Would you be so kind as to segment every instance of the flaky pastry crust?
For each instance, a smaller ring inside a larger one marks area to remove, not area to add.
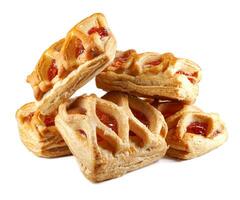
[[[214,113],[206,113],[197,107],[193,105],[185,105],[180,102],[168,102],[156,104],[156,102],[154,103],[157,108],[165,117],[166,121],[168,125],[168,133],[166,139],[167,143],[170,147],[167,152],[168,156],[180,159],[191,159],[202,155],[220,146],[226,141],[228,136],[226,128],[224,122],[220,118],[218,114]]]
[[[150,164],[158,160],[165,155],[167,149],[167,145],[165,141],[165,137],[167,132],[167,126],[163,117],[153,106],[135,97],[118,92],[112,92],[99,99],[95,95],[81,96],[60,105],[58,114],[55,119],[56,125],[64,139],[68,145],[73,155],[76,157],[85,176],[92,181],[98,182],[118,177],[128,172]]]
[[[35,97],[37,101],[37,106],[42,114],[46,115],[56,110],[61,103],[69,98],[74,92],[85,84],[99,73],[114,59],[116,48],[116,41],[111,31],[108,26],[105,18],[103,14],[97,13],[83,20],[72,28],[64,38],[50,46],[42,55],[34,70],[27,78],[27,82],[30,83],[33,89]]]
[[[121,91],[130,93],[138,96],[151,97],[163,99],[175,99],[189,104],[194,102],[198,94],[198,83],[201,78],[201,71],[199,66],[195,63],[187,59],[180,58],[176,58],[173,54],[169,53],[162,54],[149,52],[139,54],[134,50],[130,50],[123,52],[117,52],[114,62],[96,77],[96,81],[97,87],[107,91]]]
[[[37,156],[51,158],[69,155],[72,154],[61,136],[58,131],[54,124],[54,120],[56,112],[52,113],[51,115],[45,116],[41,115],[39,111],[33,102],[24,105],[16,111],[16,115],[20,136],[23,143],[27,148]]]

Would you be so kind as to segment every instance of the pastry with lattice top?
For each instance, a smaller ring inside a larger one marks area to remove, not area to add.
[[[214,113],[206,113],[197,107],[192,105],[185,105],[180,102],[169,102],[159,103],[158,105],[154,102],[156,108],[162,113],[166,120],[168,127],[168,133],[166,139],[167,143],[170,147],[167,152],[168,156],[181,159],[191,159],[202,155],[218,147],[224,143],[227,139],[227,131],[225,126],[223,122],[220,118],[218,114]]]
[[[189,104],[194,102],[198,94],[198,83],[201,78],[201,70],[199,66],[190,60],[181,58],[176,58],[173,54],[169,53],[161,54],[148,52],[139,54],[134,50],[130,50],[123,52],[120,51],[116,53],[116,56],[112,64],[108,67],[96,77],[96,83],[98,87],[106,91],[121,91],[130,93],[138,96],[151,97],[162,99],[175,99]]]
[[[158,160],[165,155],[167,148],[165,137],[167,133],[167,126],[164,118],[159,111],[149,104],[135,97],[119,92],[111,92],[99,99],[96,95],[80,96],[74,100],[70,100],[64,103],[59,106],[59,112],[55,119],[56,125],[75,158],[76,157],[82,171],[87,178],[94,182],[98,182],[118,177],[126,173],[148,165]]]
[[[42,114],[46,115],[57,109],[60,104],[71,96],[74,92],[85,84],[99,73],[114,59],[116,46],[116,41],[111,31],[108,26],[105,18],[102,14],[96,13],[83,20],[72,28],[68,33],[64,39],[62,39],[55,43],[46,50],[41,57],[34,70],[27,78],[27,80],[32,86],[39,110]]]
[[[58,112],[54,112],[49,115],[45,116],[40,113],[33,102],[24,105],[19,109],[17,110],[16,115],[16,119],[17,119],[20,137],[25,146],[36,155],[38,156],[50,158],[64,156],[72,154],[55,126],[55,116]]]

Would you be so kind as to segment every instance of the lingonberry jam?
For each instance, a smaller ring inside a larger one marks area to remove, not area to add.
[[[75,56],[76,58],[84,52],[84,50],[85,50],[81,40],[80,39],[76,39],[75,42],[74,46],[75,44]]]
[[[192,122],[187,128],[187,132],[196,134],[205,135],[206,135],[208,126],[208,124],[203,122]]]
[[[188,80],[193,83],[194,82],[194,78],[197,76],[197,72],[192,73],[188,72],[186,72],[179,70],[181,71],[177,71],[176,74],[181,74],[187,76]]]
[[[55,120],[54,122],[55,118],[56,117],[49,115],[50,116],[46,115],[48,116],[44,116],[44,123],[47,127],[52,126],[56,125],[55,124]]]
[[[48,70],[47,76],[48,74],[48,80],[50,81],[57,75],[58,71],[56,63],[56,61],[57,60],[53,59]]]
[[[108,36],[108,34],[107,30],[103,27],[95,27],[91,28],[88,32],[89,36],[90,35],[94,33],[98,33],[102,40],[102,38]]]

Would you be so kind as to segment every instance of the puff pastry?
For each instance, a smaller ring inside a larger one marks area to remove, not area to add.
[[[19,129],[20,137],[25,146],[36,155],[38,156],[50,158],[68,155],[72,154],[55,126],[54,120],[56,112],[52,113],[51,115],[45,116],[41,115],[39,111],[33,102],[24,105],[19,109],[18,109],[16,113],[16,117],[18,124]]]
[[[33,89],[35,97],[37,101],[37,106],[42,114],[46,115],[57,109],[60,104],[67,99],[78,89],[103,70],[107,64],[108,64],[114,59],[116,48],[116,41],[111,31],[108,26],[105,18],[103,14],[96,13],[83,20],[72,28],[68,33],[64,39],[62,39],[55,43],[46,50],[41,57],[34,70],[27,78],[27,82],[30,83]]]
[[[218,147],[224,143],[227,139],[227,131],[225,126],[223,122],[220,118],[218,114],[214,113],[206,113],[197,107],[192,105],[185,105],[180,102],[167,102],[156,104],[156,102],[154,103],[157,108],[165,117],[166,121],[168,125],[168,133],[166,139],[167,143],[170,147],[167,152],[168,156],[177,158],[182,159],[191,159],[202,155]]]
[[[55,119],[56,125],[71,151],[78,161],[81,169],[85,176],[92,181],[98,182],[118,177],[128,172],[150,164],[158,160],[165,155],[167,148],[165,137],[167,133],[167,125],[162,115],[151,105],[135,97],[118,92],[112,92],[99,99],[95,95],[81,96],[74,100],[70,100],[60,105],[58,114]]]
[[[198,95],[198,83],[201,78],[201,71],[199,66],[190,60],[181,58],[176,58],[173,54],[169,53],[161,54],[148,52],[139,54],[134,50],[129,50],[124,52],[118,51],[114,62],[96,77],[96,81],[97,87],[107,91],[114,91],[112,90],[127,92],[138,96],[151,97],[163,99],[174,99],[188,103],[193,103]]]

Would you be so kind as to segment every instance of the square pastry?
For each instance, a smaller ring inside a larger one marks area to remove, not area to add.
[[[42,114],[46,115],[56,110],[61,103],[66,100],[78,89],[99,73],[114,59],[116,48],[116,42],[112,33],[107,24],[105,17],[101,14],[97,13],[83,20],[73,27],[68,33],[65,38],[60,40],[52,45],[43,53],[34,70],[27,78],[27,82],[30,83],[33,89],[35,97],[37,101],[37,106]]]
[[[180,58],[176,58],[173,54],[169,53],[161,54],[148,52],[139,54],[134,50],[129,50],[124,52],[118,51],[113,63],[110,65],[96,77],[96,83],[98,87],[106,91],[122,91],[139,96],[163,99],[175,99],[190,104],[194,102],[198,94],[198,83],[201,78],[201,69],[197,64],[187,59]]]
[[[80,167],[85,176],[92,181],[98,182],[118,177],[126,173],[148,165],[158,160],[165,155],[168,148],[165,139],[167,132],[167,126],[163,116],[159,111],[149,104],[138,98],[119,92],[111,92],[100,98],[95,95],[81,96],[73,100],[70,100],[60,105],[58,114],[55,119],[56,125],[61,134],[68,145],[72,153],[76,158],[80,165]]]

